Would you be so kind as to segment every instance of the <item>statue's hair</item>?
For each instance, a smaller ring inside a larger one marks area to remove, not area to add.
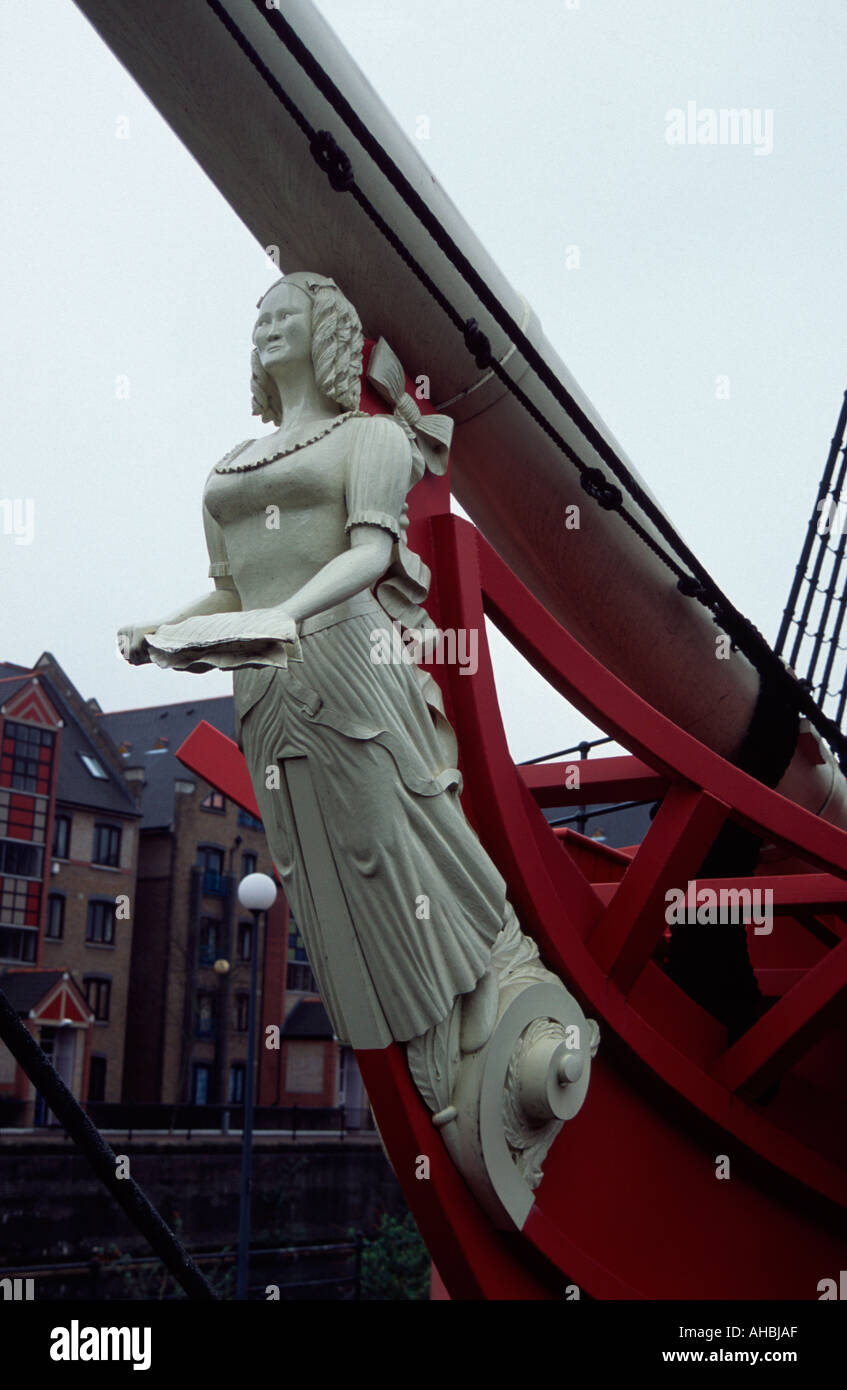
[[[294,272],[275,282],[256,304],[259,309],[266,295],[279,284],[292,284],[305,293],[312,303],[311,356],[318,390],[345,409],[357,409],[360,402],[360,381],[362,370],[363,332],[357,312],[335,283],[324,277],[307,272]],[[281,424],[282,410],[277,385],[260,363],[258,351],[254,348],[251,359],[252,413],[267,423]]]

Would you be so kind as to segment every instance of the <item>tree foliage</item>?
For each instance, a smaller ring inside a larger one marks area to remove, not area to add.
[[[362,1250],[361,1279],[362,1298],[370,1300],[424,1300],[429,1298],[430,1276],[430,1257],[411,1215],[408,1211],[402,1220],[387,1214],[383,1214],[372,1237],[365,1237]]]

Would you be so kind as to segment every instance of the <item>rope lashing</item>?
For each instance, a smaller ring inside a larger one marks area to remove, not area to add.
[[[473,356],[477,367],[483,370],[490,368],[493,361],[490,342],[487,336],[481,329],[475,318],[469,318],[466,322],[464,328],[464,338],[466,346]]]
[[[603,508],[607,510],[619,510],[623,501],[623,495],[620,489],[606,478],[599,468],[587,467],[580,474],[580,483],[584,490]]]
[[[688,575],[684,575],[677,581],[677,588],[684,596],[704,601],[706,596],[706,589],[702,582],[693,576]]]
[[[355,180],[350,159],[337,143],[331,133],[325,130],[318,130],[310,141],[310,150],[317,163],[327,176],[331,186],[335,191],[342,192],[349,190]]]

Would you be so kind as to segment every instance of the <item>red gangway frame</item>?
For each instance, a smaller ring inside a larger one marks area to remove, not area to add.
[[[844,1093],[847,1048],[841,1007],[847,983],[847,836],[732,766],[656,711],[607,670],[552,618],[469,523],[442,511],[412,525],[409,544],[429,562],[436,577],[428,608],[441,628],[478,630],[479,666],[473,677],[452,666],[433,666],[461,747],[465,810],[505,879],[523,927],[602,1031],[584,1109],[563,1128],[547,1159],[534,1206],[520,1235],[496,1232],[449,1161],[397,1046],[356,1054],[384,1143],[402,1188],[452,1298],[563,1298],[568,1284],[595,1298],[818,1299],[818,1281],[837,1277],[847,1255]],[[698,886],[771,888],[778,920],[773,935],[791,946],[770,977],[788,986],[764,1016],[730,1047],[723,1027],[671,982],[654,958],[662,939],[667,888],[686,887],[727,816],[769,842],[788,847],[815,872],[718,881],[698,879]],[[485,631],[486,615],[560,693],[631,753],[580,763],[580,789],[565,788],[565,764],[516,766],[507,749]],[[592,848],[583,836],[549,827],[540,805],[586,804],[655,796],[662,803],[642,843],[631,855]],[[182,761],[254,815],[259,815],[243,758],[233,742],[202,723],[178,750]],[[781,1085],[770,1105],[756,1101],[777,1078]],[[430,1179],[417,1178],[423,1154],[430,1158]]]

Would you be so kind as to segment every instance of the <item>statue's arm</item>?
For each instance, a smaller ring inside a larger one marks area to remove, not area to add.
[[[166,623],[176,623],[189,618],[240,611],[242,606],[238,592],[231,575],[223,532],[204,504],[203,511],[204,528],[210,561],[209,576],[214,580],[214,589],[170,613],[155,620],[124,625],[118,632],[119,649],[130,664],[143,664],[151,661],[145,638]]]
[[[192,617],[206,616],[210,614],[242,611],[242,603],[232,576],[223,530],[203,503],[203,524],[210,564],[209,575],[215,586],[214,590],[162,618],[157,626],[167,623],[176,623]]]

